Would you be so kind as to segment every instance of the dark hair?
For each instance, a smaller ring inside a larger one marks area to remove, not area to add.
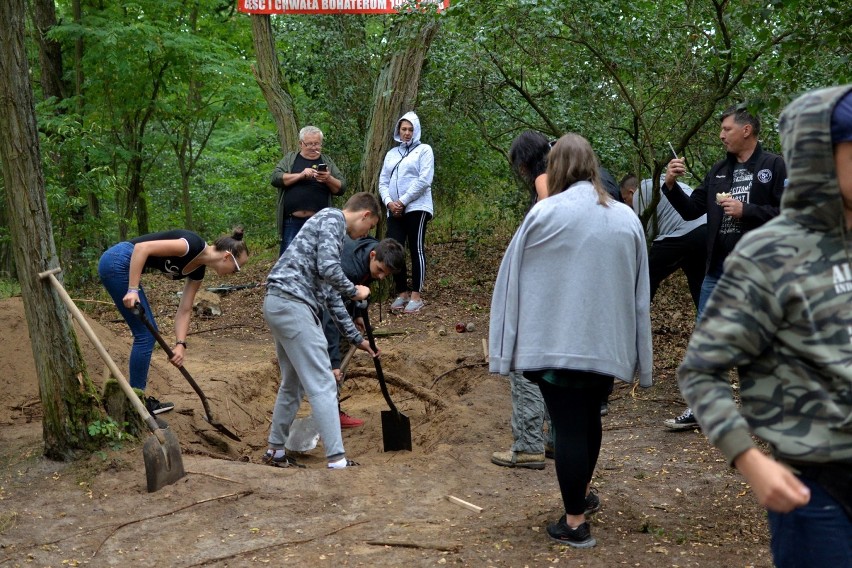
[[[360,192],[352,195],[346,202],[343,209],[349,211],[362,211],[367,210],[373,215],[377,217],[379,216],[380,208],[379,201],[373,194],[366,192]]]
[[[619,187],[622,189],[632,180],[638,183],[638,178],[635,174],[629,173],[623,177],[619,183]]]
[[[581,181],[590,181],[598,194],[598,203],[607,206],[612,197],[604,188],[600,180],[600,167],[598,159],[589,142],[578,134],[569,133],[561,137],[553,147],[548,157],[548,194],[552,196],[562,192],[575,183]]]
[[[242,226],[236,226],[230,236],[220,236],[214,243],[214,247],[217,251],[224,252],[231,252],[235,257],[239,257],[243,252],[247,256],[249,256],[249,251],[243,239],[244,235],[244,230]]]
[[[546,172],[547,162],[547,156],[550,150],[550,142],[541,132],[526,130],[514,139],[509,150],[509,158],[513,168],[520,177],[532,186],[538,176]]]
[[[396,274],[402,271],[405,266],[405,252],[401,244],[393,238],[385,238],[377,244],[373,250],[375,251],[375,259],[379,262],[383,263],[390,273]]]
[[[720,122],[724,121],[728,116],[733,116],[735,123],[742,126],[748,124],[752,126],[752,134],[756,137],[759,135],[761,127],[759,118],[749,112],[747,103],[739,103],[741,104],[731,106],[724,110],[720,117]]]

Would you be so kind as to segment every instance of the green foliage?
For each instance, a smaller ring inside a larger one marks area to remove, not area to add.
[[[511,235],[529,204],[528,194],[511,175],[506,154],[512,139],[523,129],[537,129],[554,138],[571,130],[590,139],[603,163],[617,178],[629,171],[651,178],[669,159],[668,141],[686,156],[696,179],[720,156],[717,115],[729,103],[747,100],[763,115],[765,148],[778,149],[773,123],[780,109],[800,91],[824,85],[851,81],[852,11],[843,0],[805,0],[715,3],[704,0],[676,3],[627,0],[591,3],[579,0],[454,0],[428,53],[417,104],[426,141],[435,148],[436,168],[433,192],[437,206],[429,238],[477,243],[492,233]],[[250,68],[254,57],[250,19],[219,0],[192,2],[137,0],[132,3],[83,3],[82,20],[74,23],[70,2],[56,5],[61,24],[48,32],[63,48],[66,98],[38,101],[38,120],[48,199],[58,251],[69,286],[93,278],[100,252],[126,234],[188,226],[211,240],[241,223],[253,249],[274,246],[276,190],[269,185],[269,175],[281,156],[274,124]],[[326,133],[326,149],[350,181],[357,180],[380,64],[421,14],[367,16],[284,16],[272,18],[285,86],[294,99],[298,125],[315,124]],[[28,51],[35,78],[42,73],[34,42]],[[84,45],[78,69],[74,54],[78,38]],[[0,226],[0,248],[9,246],[5,228]]]
[[[123,442],[136,440],[133,436],[124,431],[128,426],[127,422],[120,425],[111,418],[106,416],[106,418],[89,423],[87,429],[90,437],[99,445],[106,445],[115,450],[121,448]]]
[[[21,287],[18,281],[4,278],[0,278],[0,300],[7,299],[11,297],[20,296],[21,294]]]

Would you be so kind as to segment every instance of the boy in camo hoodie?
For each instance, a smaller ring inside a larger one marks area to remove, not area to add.
[[[290,427],[300,406],[302,395],[306,394],[311,404],[312,413],[325,448],[329,469],[343,468],[356,463],[346,459],[341,435],[337,401],[337,386],[331,367],[321,320],[321,307],[327,308],[330,315],[352,344],[374,355],[369,343],[356,328],[343,303],[341,296],[358,301],[368,298],[370,288],[352,283],[346,276],[341,265],[341,253],[346,233],[355,240],[366,235],[377,225],[380,206],[374,195],[356,192],[346,203],[342,211],[334,208],[323,209],[308,220],[274,266],[267,279],[263,313],[274,339],[281,373],[281,383],[274,407],[265,462],[283,467],[291,463],[284,451]]]
[[[761,504],[767,508],[774,560],[777,566],[852,566],[852,84],[809,92],[790,104],[781,115],[779,127],[789,176],[778,217],[745,235],[725,263],[724,274],[706,307],[678,373],[680,388],[707,437],[744,476]],[[737,408],[728,379],[728,369],[739,368],[741,408]],[[768,444],[771,458],[756,448],[751,433]]]

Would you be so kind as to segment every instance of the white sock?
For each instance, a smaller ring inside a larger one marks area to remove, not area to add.
[[[274,449],[269,449],[266,451],[266,455],[272,457],[276,459],[278,459],[282,458],[285,454],[285,450],[284,449],[280,449],[272,450]]]
[[[329,462],[328,464],[328,468],[331,469],[339,469],[346,468],[347,466],[347,459],[344,457],[339,460],[334,462]]]

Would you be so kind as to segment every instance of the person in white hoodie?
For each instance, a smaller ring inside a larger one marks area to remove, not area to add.
[[[379,193],[388,213],[388,220],[386,237],[393,238],[408,248],[411,258],[411,287],[408,283],[408,274],[406,268],[394,276],[397,297],[391,306],[392,312],[417,313],[423,306],[422,291],[425,278],[426,259],[425,254],[425,227],[434,214],[431,187],[434,171],[434,155],[431,147],[421,142],[421,126],[418,116],[413,112],[407,112],[398,120],[393,132],[394,138],[399,144],[386,154],[379,180]]]

